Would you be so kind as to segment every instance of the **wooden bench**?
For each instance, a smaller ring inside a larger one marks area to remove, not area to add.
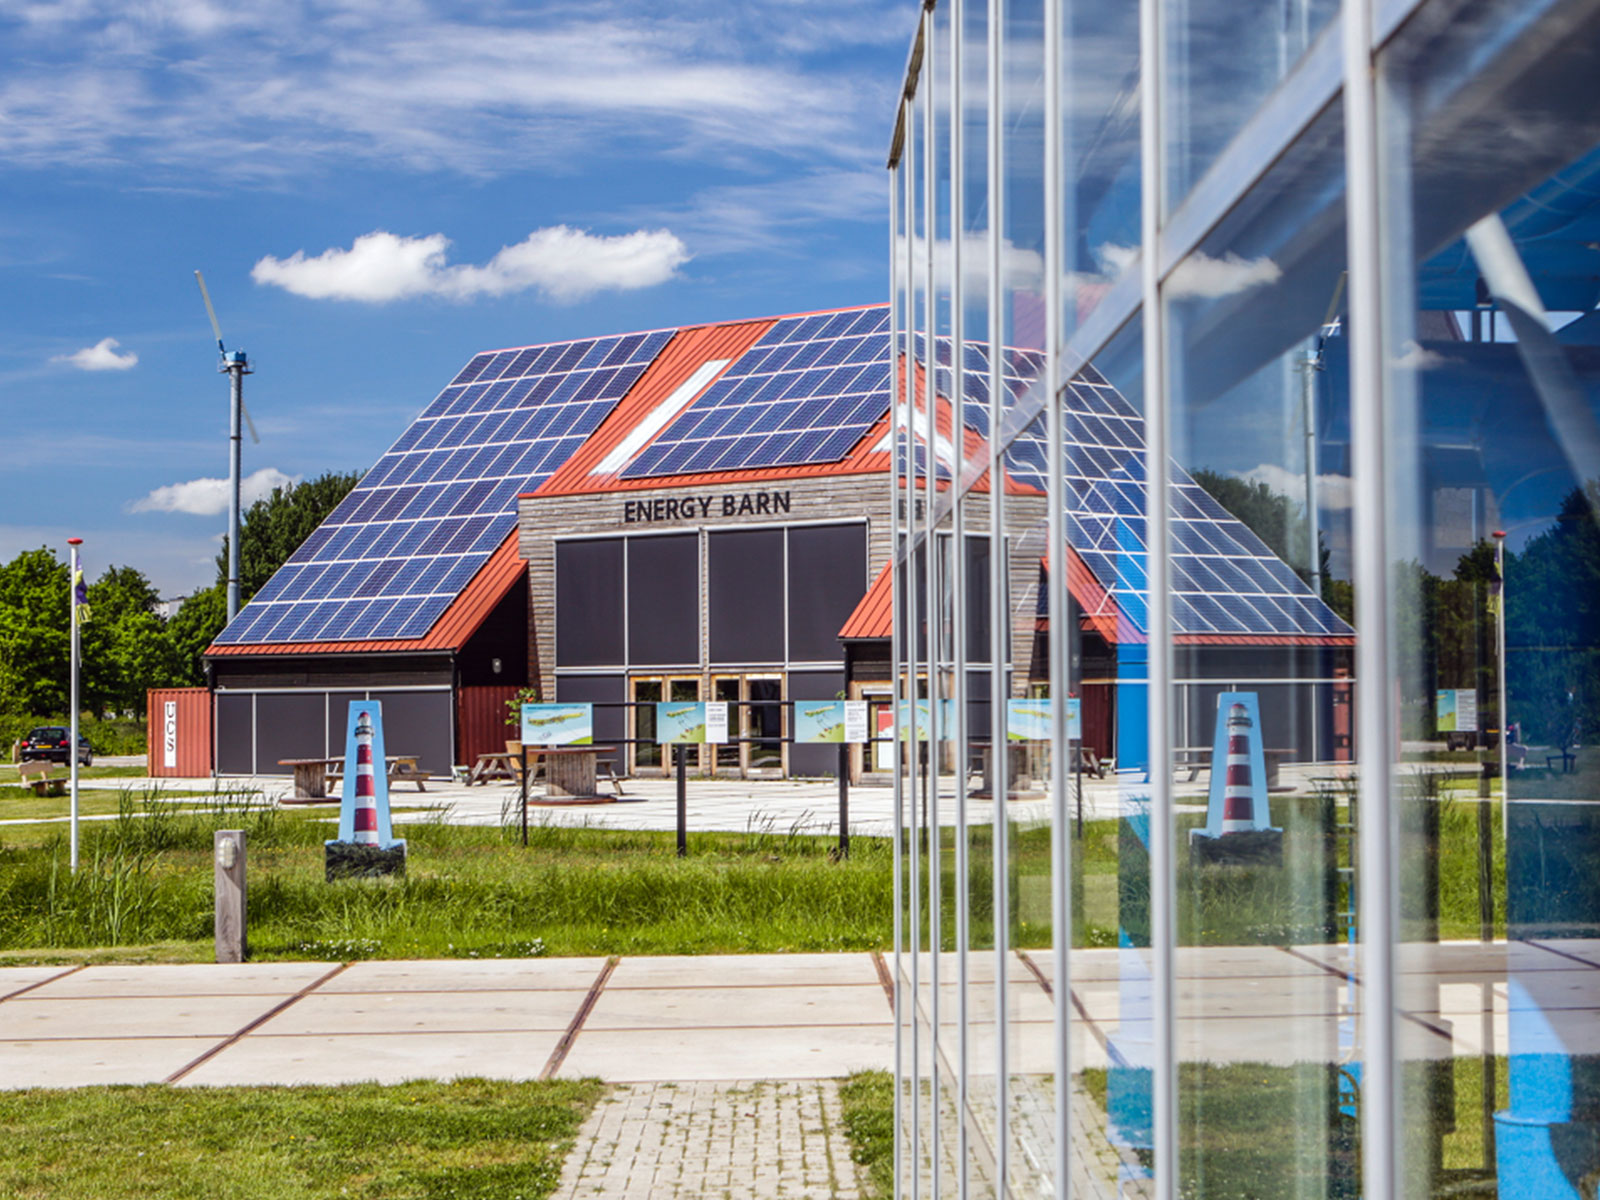
[[[53,773],[52,764],[46,761],[28,761],[20,764],[18,769],[20,782],[25,786],[31,787],[36,794],[42,797],[64,795],[67,781],[67,776],[58,776]]]

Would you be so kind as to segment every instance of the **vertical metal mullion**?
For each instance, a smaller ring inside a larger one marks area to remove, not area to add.
[[[917,722],[916,692],[919,663],[918,642],[923,623],[919,607],[915,555],[905,558],[907,693],[906,728],[902,734],[897,715],[896,735],[903,739],[907,762],[907,854],[910,872],[909,890],[910,970],[909,1022],[911,1037],[911,1062],[910,1127],[911,1131],[910,1196],[915,1200],[921,1195],[921,1042],[919,1017],[921,969],[921,858],[919,832]],[[908,172],[906,199],[908,244],[907,265],[906,403],[907,477],[907,550],[917,545],[916,441],[915,418],[916,376],[915,335],[918,320],[917,291],[918,266],[914,250],[918,229],[916,219],[917,201],[916,170]],[[923,148],[916,143],[914,116],[907,129],[905,154],[913,167],[921,161]],[[914,110],[919,102],[915,94],[908,98],[908,110]],[[922,31],[926,33],[927,19],[924,12]]]
[[[1387,463],[1384,448],[1382,272],[1379,202],[1379,158],[1371,14],[1368,0],[1344,0],[1343,30],[1353,496],[1353,572],[1358,611],[1357,679],[1362,683],[1357,715],[1357,758],[1359,787],[1358,896],[1361,939],[1363,1079],[1361,1120],[1363,1195],[1368,1200],[1391,1200],[1399,1180],[1395,1131],[1398,1108],[1394,1006],[1394,939],[1397,929],[1392,852],[1394,828],[1389,749],[1394,728],[1391,693],[1388,556],[1386,526]]]
[[[922,86],[925,107],[924,226],[926,269],[923,394],[926,429],[925,607],[927,624],[928,756],[923,782],[928,798],[924,835],[928,868],[929,1047],[930,1125],[929,1129],[930,1195],[938,1200],[941,1181],[940,1161],[941,1137],[940,1107],[942,1074],[939,1060],[941,887],[939,813],[940,763],[943,733],[940,706],[943,595],[938,530],[934,520],[938,482],[937,429],[938,223],[936,53],[936,22],[932,7],[925,9],[925,50]]]
[[[1006,394],[1003,373],[1003,254],[1005,198],[1004,177],[1002,64],[1004,56],[1004,0],[988,0],[988,202],[989,359],[990,623],[990,730],[995,978],[996,1112],[996,1195],[1009,1196],[1009,1077],[1007,1018],[1009,928],[1008,845],[1005,805],[1009,787],[1005,718],[1006,678],[1005,650],[1010,622],[1006,594],[1008,567],[1005,551],[1003,466],[999,440],[1003,410],[1000,398]]]
[[[957,1014],[957,1189],[960,1200],[967,1200],[969,1189],[969,1141],[967,1117],[969,1106],[968,1024],[968,941],[967,768],[969,757],[966,700],[968,683],[966,653],[966,546],[964,493],[957,487],[953,500],[952,623],[954,687],[954,743],[956,748],[955,887]],[[952,397],[952,437],[957,465],[965,463],[965,395],[962,248],[964,233],[964,114],[961,81],[964,45],[965,0],[952,0],[950,51],[951,170],[950,175]]]
[[[1053,997],[1055,1040],[1053,1047],[1056,1119],[1054,1162],[1057,1196],[1071,1198],[1071,1057],[1070,1042],[1071,848],[1066,783],[1070,751],[1067,717],[1068,643],[1066,588],[1061,333],[1063,324],[1062,291],[1064,204],[1061,93],[1062,75],[1061,4],[1048,1],[1044,6],[1044,226],[1046,349],[1047,539],[1050,568],[1047,573],[1048,673],[1051,701],[1051,766],[1049,793],[1051,814],[1052,918],[1056,976]]]
[[[890,513],[891,543],[888,568],[891,576],[891,615],[892,711],[898,714],[903,675],[901,625],[904,613],[899,554],[903,541],[900,442],[902,394],[896,384],[903,368],[899,342],[901,325],[899,264],[901,231],[899,217],[901,181],[906,178],[904,153],[890,173],[889,203],[890,267],[891,466]],[[892,997],[895,1025],[893,1119],[894,1139],[893,1192],[900,1195],[904,1160],[903,1147],[904,1047],[903,1026],[904,1002],[902,982],[904,898],[901,758],[899,733],[891,726],[892,799],[894,804],[892,878],[893,902],[893,982]],[[906,106],[901,102],[902,122]],[[870,740],[865,751],[871,752]]]
[[[1146,547],[1148,650],[1147,678],[1151,926],[1152,1110],[1155,1198],[1169,1200],[1177,1194],[1177,1075],[1175,1021],[1175,864],[1172,795],[1170,566],[1169,513],[1169,425],[1165,325],[1159,270],[1161,230],[1165,208],[1162,91],[1162,0],[1140,0],[1141,201],[1141,262],[1144,346],[1146,462]]]

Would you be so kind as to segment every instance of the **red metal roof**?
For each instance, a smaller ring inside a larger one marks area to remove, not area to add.
[[[883,640],[892,637],[892,607],[893,587],[891,570],[893,563],[886,563],[837,636],[842,640]]]
[[[214,644],[205,651],[207,656],[255,656],[318,653],[356,653],[447,652],[459,650],[479,627],[509,590],[526,573],[526,565],[518,551],[518,534],[513,530],[424,636],[416,639],[240,644]]]

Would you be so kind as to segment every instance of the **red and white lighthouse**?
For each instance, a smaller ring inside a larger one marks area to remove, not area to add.
[[[374,729],[368,712],[362,711],[358,716],[355,731],[356,753],[355,784],[355,803],[353,813],[353,842],[376,846],[379,842],[373,754]]]
[[[1252,735],[1253,723],[1244,704],[1236,702],[1230,708],[1227,720],[1227,744],[1225,784],[1221,830],[1223,834],[1250,831],[1256,828],[1250,755],[1250,739]]]

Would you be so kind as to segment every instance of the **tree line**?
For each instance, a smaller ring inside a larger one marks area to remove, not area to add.
[[[136,567],[112,565],[86,587],[90,618],[80,625],[80,700],[83,711],[99,716],[128,712],[143,717],[148,688],[202,685],[205,679],[201,656],[226,623],[227,540],[217,558],[216,582],[187,596],[168,621],[158,615],[159,593]],[[65,717],[69,708],[70,632],[70,565],[48,546],[22,552],[0,567],[0,716]],[[275,490],[241,514],[240,547],[241,603],[249,600],[359,481],[362,473],[333,473]]]

